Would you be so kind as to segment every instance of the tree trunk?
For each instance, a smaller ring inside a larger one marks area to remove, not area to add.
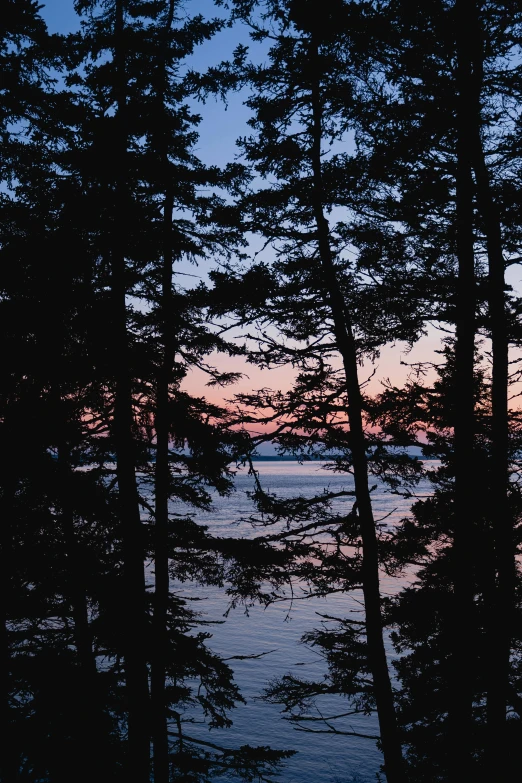
[[[133,406],[126,304],[125,210],[127,182],[126,171],[127,141],[126,118],[126,83],[123,0],[115,0],[114,54],[116,107],[115,192],[115,211],[111,253],[111,284],[114,318],[114,369],[115,377],[114,438],[123,556],[123,579],[121,600],[128,722],[128,775],[138,783],[149,783],[150,736],[149,727],[149,696],[146,645],[147,627],[147,605],[144,570],[144,538],[140,516],[140,507],[136,476],[135,444],[133,434]]]
[[[101,712],[97,692],[97,670],[92,641],[92,636],[89,622],[87,597],[85,587],[86,580],[85,561],[77,540],[74,524],[73,504],[69,450],[66,444],[62,443],[58,448],[59,487],[61,496],[62,520],[67,556],[68,597],[72,609],[74,641],[78,663],[77,696],[76,734],[78,738],[76,758],[80,757],[84,761],[74,770],[69,770],[76,780],[88,783],[103,776],[103,762],[100,752],[100,737],[98,731],[100,724]],[[72,764],[76,764],[76,759],[72,759]]]
[[[505,745],[507,708],[509,685],[509,664],[515,605],[516,569],[513,523],[510,513],[508,495],[509,475],[508,402],[509,365],[508,360],[509,342],[505,295],[505,266],[502,249],[502,238],[499,212],[492,193],[480,131],[480,115],[478,111],[474,148],[474,165],[479,206],[486,232],[488,263],[488,296],[492,358],[490,489],[491,505],[490,514],[494,546],[494,563],[490,566],[496,576],[494,589],[488,603],[487,654],[487,732],[486,759],[490,776],[500,782],[506,780],[501,764],[507,753]],[[476,63],[474,70],[479,74],[482,69],[482,61]]]
[[[0,635],[2,678],[3,747],[0,756],[0,782],[9,783],[19,780],[20,755],[19,750],[20,738],[14,724],[15,710],[11,708],[11,669],[12,665],[8,622],[10,597],[12,590],[10,575],[16,557],[13,551],[12,532],[16,480],[9,463],[13,458],[9,446],[4,440],[4,453],[0,462],[2,466],[2,495],[0,507],[2,515],[0,549],[0,600],[1,604]]]
[[[170,492],[169,441],[169,388],[172,378],[173,353],[171,324],[173,251],[172,246],[172,215],[174,204],[173,189],[170,177],[167,130],[163,129],[160,138],[160,151],[166,176],[163,210],[163,258],[161,284],[160,327],[162,353],[157,380],[155,423],[156,441],[154,558],[155,568],[155,582],[153,628],[154,650],[151,673],[152,721],[154,756],[153,766],[155,783],[169,783],[169,770],[168,711],[166,688],[166,673],[168,657],[169,560],[168,555],[168,505]],[[163,115],[168,76],[167,63],[169,48],[168,36],[173,22],[174,10],[174,0],[169,0],[167,20],[164,32],[165,38],[158,96],[159,114]]]
[[[154,783],[168,783],[168,740],[166,682],[166,668],[168,652],[168,614],[169,592],[168,549],[168,508],[170,479],[169,456],[169,387],[171,381],[173,356],[170,322],[170,310],[172,306],[172,218],[173,202],[172,189],[168,188],[164,203],[164,252],[163,257],[161,309],[163,355],[158,375],[155,424],[156,438],[155,501],[155,547],[154,551],[155,571],[154,624],[154,655],[152,673],[152,691],[154,758]]]
[[[474,616],[473,584],[474,506],[473,461],[475,428],[474,395],[475,291],[473,215],[473,187],[471,157],[471,129],[473,102],[471,97],[472,81],[469,29],[475,17],[474,1],[456,0],[457,56],[457,146],[456,213],[458,277],[456,296],[456,318],[454,424],[455,502],[453,521],[452,576],[454,591],[454,602],[451,620],[453,647],[450,666],[448,724],[449,729],[450,779],[456,783],[471,779],[473,677],[475,653],[473,640]]]
[[[313,137],[311,154],[313,173],[313,190],[312,195],[321,264],[334,325],[334,334],[343,363],[347,387],[350,439],[358,514],[362,543],[362,582],[365,611],[365,620],[369,663],[372,675],[379,722],[385,772],[389,783],[404,783],[406,775],[398,730],[392,689],[384,643],[379,574],[378,543],[369,487],[365,437],[362,414],[362,397],[359,383],[356,347],[350,318],[337,279],[330,243],[328,222],[324,213],[321,156],[322,124],[322,111],[318,68],[316,64],[312,89]],[[312,44],[312,60],[318,61],[318,45]]]

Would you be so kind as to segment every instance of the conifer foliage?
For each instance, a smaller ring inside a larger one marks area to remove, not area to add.
[[[265,694],[299,729],[379,741],[387,783],[457,781],[515,779],[522,710],[520,519],[519,319],[522,301],[506,280],[521,257],[520,141],[522,16],[516,2],[364,0],[216,0],[220,15],[204,19],[195,0],[76,0],[78,32],[51,36],[34,0],[7,0],[1,28],[0,305],[3,345],[0,387],[0,571],[3,749],[0,760],[1,783],[229,781],[271,781],[292,752],[272,749],[192,736],[189,724],[204,720],[212,730],[228,727],[241,696],[229,665],[211,650],[210,635],[178,587],[182,582],[228,590],[233,603],[282,599],[289,582],[306,595],[360,600],[363,613],[329,616],[303,640],[324,656],[327,672],[317,682],[290,673],[268,684]],[[250,458],[257,445],[268,440],[300,460],[319,457],[347,480],[344,491],[279,498],[267,491]],[[238,140],[238,160],[207,166],[198,157],[198,99],[239,89],[249,113],[249,132]],[[295,382],[287,392],[266,386],[220,406],[187,391],[191,368],[206,372],[214,387],[237,381],[219,357],[234,354],[264,369],[291,367]],[[251,464],[256,540],[219,539],[195,515],[232,490],[235,464]],[[367,384],[383,352],[416,350],[426,335],[442,334],[436,356],[412,365],[404,383]],[[190,57],[228,25],[243,31],[243,43],[203,75],[190,70]],[[411,512],[393,526],[377,516],[375,487],[412,499]],[[349,705],[340,715],[310,714],[310,705],[337,694]],[[375,715],[375,735],[346,727],[353,715]],[[204,265],[209,283],[187,284],[187,262]],[[248,261],[250,236],[264,248]],[[382,589],[382,578],[398,581],[391,596]]]
[[[209,635],[197,629],[198,616],[170,585],[188,580],[219,585],[223,579],[223,560],[205,529],[184,513],[172,517],[168,501],[179,500],[185,510],[209,508],[212,488],[223,495],[231,491],[231,465],[249,449],[244,437],[228,428],[229,412],[179,388],[191,365],[206,366],[214,384],[231,380],[205,362],[209,352],[226,348],[205,326],[200,296],[180,285],[175,263],[229,253],[237,243],[237,230],[220,226],[213,213],[226,211],[222,198],[207,193],[232,187],[241,169],[205,168],[193,153],[198,119],[188,108],[189,89],[178,65],[223,23],[179,15],[178,3],[116,2],[77,4],[81,32],[65,37],[49,36],[35,4],[11,4],[2,47],[8,78],[2,104],[4,139],[2,214],[2,309],[6,354],[2,399],[3,467],[2,498],[3,518],[3,706],[9,740],[2,758],[2,781],[81,780],[210,780],[215,771],[248,781],[274,769],[286,754],[266,748],[226,747],[192,740],[185,724],[199,718],[216,728],[230,725],[229,711],[242,699],[229,668],[208,646]]]

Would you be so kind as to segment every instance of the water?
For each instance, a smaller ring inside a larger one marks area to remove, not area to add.
[[[279,707],[259,700],[260,693],[270,680],[291,672],[300,677],[315,679],[325,671],[325,663],[316,651],[300,643],[301,635],[321,624],[320,614],[326,613],[339,617],[361,613],[360,595],[339,594],[331,597],[280,602],[265,608],[256,605],[246,613],[243,608],[235,608],[224,618],[229,603],[223,590],[182,587],[181,592],[204,599],[201,605],[207,619],[224,620],[223,624],[210,627],[213,637],[209,645],[224,657],[272,652],[257,660],[231,661],[236,680],[247,702],[232,712],[233,726],[229,729],[210,732],[202,725],[191,725],[189,735],[229,747],[243,745],[267,745],[279,749],[294,749],[298,753],[287,762],[280,775],[280,783],[374,783],[383,760],[374,740],[330,734],[314,734],[298,731],[281,716]],[[327,488],[332,491],[354,489],[351,477],[326,471],[320,462],[260,462],[255,463],[264,487],[280,497],[315,496]],[[253,536],[257,534],[244,518],[254,513],[253,505],[247,494],[253,487],[253,479],[246,470],[240,470],[235,478],[236,492],[229,498],[216,497],[213,511],[197,515],[198,520],[208,525],[212,533],[222,536]],[[378,486],[372,496],[376,519],[386,517],[386,523],[392,525],[408,513],[412,501],[390,493]],[[346,719],[338,725],[342,730],[378,735],[377,717],[357,715]],[[325,697],[321,702],[321,713],[335,714],[347,711],[349,704],[340,697]],[[383,593],[393,594],[401,588],[401,582],[383,576],[381,584]],[[339,509],[343,504],[348,512],[353,504],[353,497],[337,501]]]

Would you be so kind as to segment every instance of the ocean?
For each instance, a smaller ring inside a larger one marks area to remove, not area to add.
[[[209,646],[224,657],[266,654],[262,658],[231,661],[236,680],[247,702],[232,711],[232,728],[209,731],[203,724],[192,724],[186,732],[194,737],[228,747],[246,744],[296,750],[296,754],[287,761],[278,779],[283,783],[375,783],[383,759],[375,740],[329,733],[311,733],[297,730],[281,713],[278,705],[269,704],[259,698],[269,681],[288,673],[311,679],[321,678],[326,669],[324,660],[316,650],[301,643],[303,634],[325,622],[321,615],[362,617],[361,594],[338,594],[325,598],[303,598],[298,585],[293,598],[264,607],[236,608],[227,613],[229,600],[224,590],[181,585],[172,585],[178,593],[199,599],[198,608],[208,620],[219,621],[217,625],[204,628],[213,634]],[[324,463],[316,461],[303,463],[271,460],[254,462],[265,489],[281,497],[303,496],[312,497],[327,488],[332,491],[353,489],[352,477],[325,470]],[[216,535],[254,537],[257,533],[246,519],[256,511],[248,494],[254,488],[253,478],[246,469],[239,469],[235,479],[235,492],[227,498],[216,497],[211,512],[199,512],[195,516]],[[391,527],[409,512],[412,500],[389,492],[383,485],[378,485],[372,495],[376,519]],[[379,734],[376,716],[355,715],[335,722],[341,730],[373,735]],[[349,706],[341,696],[322,697],[313,714],[326,716],[346,712]],[[384,595],[396,593],[408,578],[392,579],[383,574],[380,586]],[[353,504],[353,496],[335,502],[348,512]],[[430,487],[421,485],[417,494],[426,495]],[[394,652],[388,642],[390,658]]]

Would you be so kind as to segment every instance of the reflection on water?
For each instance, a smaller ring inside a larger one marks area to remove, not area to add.
[[[297,731],[281,717],[278,706],[261,702],[258,697],[267,681],[292,671],[301,677],[317,679],[325,669],[324,662],[316,651],[300,643],[301,636],[319,624],[323,613],[341,617],[361,611],[361,596],[356,594],[282,602],[265,608],[255,606],[246,613],[241,607],[232,611],[224,618],[228,603],[224,591],[183,586],[176,586],[182,594],[203,598],[202,606],[207,618],[224,622],[211,628],[213,649],[224,657],[272,652],[258,660],[233,661],[235,677],[248,704],[237,707],[233,714],[234,726],[208,735],[208,729],[200,725],[191,726],[191,735],[230,746],[249,745],[269,745],[275,748],[295,749],[299,753],[287,762],[280,778],[284,783],[330,783],[375,782],[382,758],[375,741],[342,735],[319,734]],[[281,497],[314,496],[326,488],[330,490],[353,489],[352,477],[323,470],[323,462],[260,462],[255,463],[265,488]],[[215,535],[252,537],[255,533],[247,522],[240,520],[253,512],[253,506],[246,492],[253,490],[253,480],[245,469],[236,475],[236,492],[229,498],[216,498],[214,510],[197,516]],[[382,486],[372,494],[376,519],[386,517],[386,523],[392,525],[409,511],[411,501],[386,492]],[[372,735],[378,732],[375,716],[352,716],[344,722],[343,729]],[[348,704],[339,697],[329,697],[321,702],[321,708],[333,714],[345,711]],[[400,590],[401,582],[383,576],[382,591],[389,594]],[[349,512],[354,500],[349,497],[336,502],[339,509],[343,503]]]

